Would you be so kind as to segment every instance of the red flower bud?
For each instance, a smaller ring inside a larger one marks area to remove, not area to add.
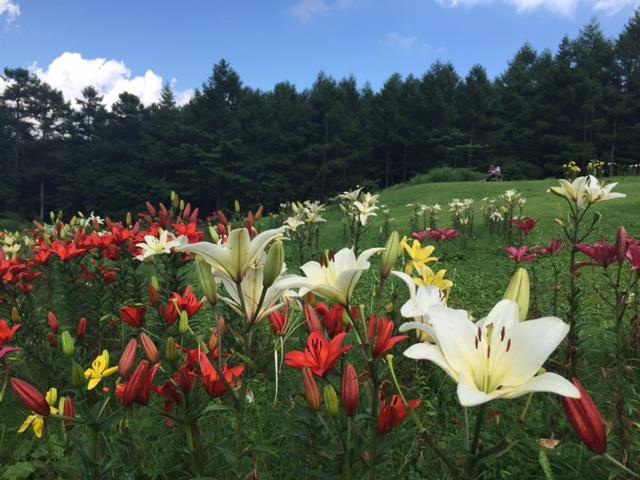
[[[57,348],[58,344],[58,340],[56,335],[52,332],[48,332],[47,337],[49,343],[52,349],[53,348]]]
[[[315,412],[320,409],[320,391],[316,382],[313,374],[310,368],[304,367],[302,370],[302,374],[304,391],[307,402],[311,410]]]
[[[304,309],[304,314],[307,325],[309,332],[322,332],[322,326],[320,321],[313,307],[309,304],[305,302]]]
[[[583,443],[596,454],[604,454],[607,450],[607,438],[605,425],[600,413],[592,398],[582,384],[577,378],[573,378],[572,383],[576,386],[580,393],[580,398],[576,399],[563,397],[562,401],[566,414],[576,433]]]
[[[341,394],[343,407],[347,416],[352,417],[356,414],[358,406],[359,396],[358,376],[356,371],[352,364],[347,363],[343,371]]]
[[[87,330],[88,324],[87,318],[85,317],[81,317],[78,322],[76,330],[76,334],[77,338],[83,338],[85,335]]]
[[[53,332],[54,333],[58,333],[59,331],[59,326],[57,318],[55,314],[56,313],[54,313],[50,311],[47,316],[47,320],[50,328]]]
[[[622,265],[626,258],[628,247],[628,238],[626,230],[623,226],[619,226],[617,230],[615,245],[616,250],[617,254],[617,260],[619,265]]]
[[[121,398],[122,405],[127,406],[133,405],[145,383],[147,375],[149,371],[149,362],[146,360],[142,360],[138,365],[131,377],[127,383]]]
[[[129,341],[124,350],[120,359],[118,366],[118,370],[119,374],[122,378],[126,378],[132,367],[136,356],[138,343],[135,338],[134,338]]]
[[[154,288],[153,284],[149,283],[148,287],[148,291],[149,301],[152,306],[157,308],[160,303],[160,297],[158,291]]]
[[[158,350],[155,344],[151,338],[145,333],[141,333],[139,337],[142,346],[146,356],[151,363],[154,364],[159,362],[160,358]]]
[[[67,417],[71,417],[75,418],[76,414],[75,407],[75,403],[73,397],[65,396],[64,402],[63,415]],[[66,419],[63,421],[65,428],[70,429],[73,425],[73,420],[68,420]]]
[[[41,393],[37,388],[25,381],[18,378],[11,378],[11,385],[13,390],[16,395],[25,406],[37,414],[44,416],[48,416],[50,413],[50,406],[47,401],[44,394]]]

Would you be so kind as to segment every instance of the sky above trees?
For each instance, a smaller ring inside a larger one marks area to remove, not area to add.
[[[361,85],[368,80],[376,91],[392,73],[420,75],[436,60],[452,62],[459,73],[466,74],[475,63],[483,64],[490,78],[503,73],[516,48],[528,41],[538,52],[548,47],[554,51],[564,35],[575,36],[581,27],[593,17],[597,18],[604,34],[611,38],[617,37],[640,0],[394,0],[293,0],[229,2],[170,1],[136,2],[113,0],[108,2],[15,0],[0,0],[0,67],[28,67],[69,99],[79,96],[85,86],[93,84],[110,105],[123,90],[135,93],[146,106],[159,99],[163,83],[172,84],[178,104],[185,103],[211,72],[211,65],[220,58],[226,58],[248,86],[269,91],[278,81],[289,80],[299,89],[310,87],[320,70],[338,79],[353,74]]]

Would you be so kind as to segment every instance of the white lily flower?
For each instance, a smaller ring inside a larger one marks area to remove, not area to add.
[[[298,228],[304,225],[305,223],[304,221],[297,217],[288,217],[283,224],[283,226],[290,230],[295,232]]]
[[[626,194],[616,192],[612,192],[612,190],[617,184],[617,182],[604,185],[601,185],[596,177],[589,175],[589,179],[586,183],[585,190],[585,194],[583,202],[591,204],[598,203],[604,201],[620,198],[625,198]],[[585,204],[581,205],[578,206],[585,206]]]
[[[298,293],[301,297],[310,291],[331,301],[348,307],[354,291],[361,274],[370,267],[369,257],[384,250],[383,248],[372,248],[364,251],[356,258],[353,249],[343,248],[335,254],[333,259],[328,259],[327,264],[323,265],[315,261],[309,261],[300,267],[306,276],[292,275],[282,277],[278,282],[281,289],[300,288]]]
[[[434,333],[430,323],[428,311],[434,306],[446,306],[446,296],[437,286],[431,286],[417,285],[413,278],[403,272],[393,271],[391,273],[402,280],[407,285],[410,296],[409,300],[403,304],[400,310],[401,315],[406,318],[414,318],[417,322],[408,322],[404,325],[412,325],[417,331],[418,339],[422,341],[433,341]],[[420,323],[420,328],[413,324]],[[405,327],[405,331],[410,327]]]
[[[218,273],[236,283],[241,282],[246,273],[259,258],[269,244],[282,238],[285,228],[267,230],[259,234],[251,240],[249,232],[246,228],[238,228],[231,231],[225,243],[199,242],[181,246],[180,251],[200,254]]]
[[[229,296],[220,296],[219,298],[226,303],[240,315],[249,321],[258,322],[280,308],[284,303],[285,289],[279,287],[276,282],[267,289],[260,304],[260,300],[263,294],[263,282],[266,253],[262,252],[258,261],[247,270],[241,282],[242,300],[240,299],[237,284],[225,275],[218,272],[213,273],[215,277],[219,278]],[[286,270],[284,264],[281,274]],[[244,312],[241,308],[244,303]],[[291,296],[290,291],[287,296]]]
[[[538,373],[546,360],[568,333],[569,326],[554,316],[520,322],[517,304],[510,300],[503,300],[496,304],[487,317],[475,323],[468,316],[466,311],[440,306],[433,307],[428,311],[436,342],[434,345],[423,343],[412,345],[403,354],[409,358],[429,360],[441,367],[448,375],[458,383],[457,392],[460,403],[464,406],[475,406],[497,398],[512,399],[531,392],[551,392],[573,398],[579,398],[580,394],[573,384],[556,373]],[[415,328],[421,328],[419,323],[401,325],[400,331]]]
[[[138,243],[135,245],[141,249],[142,249],[142,254],[135,256],[137,260],[142,261],[151,256],[170,253],[172,248],[178,247],[182,244],[181,237],[177,239],[173,234],[161,229],[158,237],[151,235],[144,235],[144,242]]]

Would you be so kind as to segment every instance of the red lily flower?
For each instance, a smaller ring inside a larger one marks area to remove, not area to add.
[[[424,239],[428,236],[429,232],[429,231],[424,230],[426,231],[413,232],[412,235],[412,237],[422,243]]]
[[[40,265],[46,265],[49,261],[53,252],[50,249],[46,244],[42,243],[43,244],[37,245],[34,249],[34,255],[33,260],[35,264]]]
[[[520,247],[506,247],[505,250],[511,259],[518,263],[530,263],[534,261],[537,256],[536,253],[531,252],[527,246],[522,246]]]
[[[161,309],[163,316],[169,325],[173,325],[178,317],[181,311],[185,311],[190,319],[201,309],[204,304],[204,301],[198,301],[198,300],[194,293],[191,285],[188,285],[182,295],[176,292],[174,292],[168,302],[166,307]]]
[[[605,269],[617,261],[617,248],[603,239],[601,241],[594,244],[592,246],[584,244],[577,244],[576,249],[591,258],[594,261],[578,264],[575,269],[587,266],[599,266],[605,268]]]
[[[17,324],[10,328],[6,320],[2,319],[0,321],[0,346],[6,345],[12,341],[15,334],[22,326],[21,324]]]
[[[528,235],[535,227],[538,221],[532,218],[524,218],[526,219],[512,220],[512,224],[518,228],[524,235]]]
[[[194,243],[199,242],[203,240],[204,236],[203,232],[197,229],[197,225],[194,221],[189,223],[174,223],[173,227],[177,236],[183,235],[188,238],[189,243]]]
[[[587,447],[597,454],[602,454],[607,452],[607,440],[605,424],[592,398],[582,384],[577,378],[573,378],[572,382],[578,389],[580,393],[580,398],[576,399],[565,397],[561,398],[568,419],[579,437]]]
[[[426,232],[430,239],[437,241],[447,240],[447,241],[456,239],[460,234],[459,230],[453,229],[433,229]]]
[[[342,348],[342,343],[347,335],[347,333],[341,333],[337,335],[330,341],[320,332],[312,332],[307,339],[307,344],[304,351],[293,351],[286,354],[285,359],[285,364],[292,368],[298,368],[309,367],[316,376],[321,377],[325,377],[333,368],[338,360],[343,354],[351,349],[353,345],[347,345]]]
[[[409,338],[408,336],[404,335],[392,337],[392,334],[394,330],[395,324],[386,317],[376,317],[375,315],[371,315],[369,322],[368,331],[367,335],[369,342],[373,343],[373,353],[374,357],[379,357],[393,348],[396,344]]]
[[[221,372],[225,381],[222,380],[204,352],[200,350],[199,355],[199,363],[201,372],[200,379],[209,396],[213,398],[224,395],[227,391],[226,383],[233,387],[234,382],[241,376],[245,368],[243,364],[235,367],[229,367],[227,363],[223,367]]]
[[[633,243],[628,246],[626,257],[631,265],[631,269],[636,272],[640,271],[640,243]]]
[[[388,405],[385,400],[381,395],[381,410],[377,420],[377,431],[379,435],[384,435],[390,432],[405,421],[409,413],[404,405],[400,396],[395,394]],[[411,400],[408,403],[409,408],[416,410],[420,405],[422,400]]]
[[[52,252],[58,256],[62,262],[66,262],[70,261],[76,258],[84,255],[88,251],[84,248],[78,248],[75,242],[71,241],[72,242],[65,243],[59,240],[55,240],[51,248]]]
[[[145,321],[145,317],[147,308],[146,306],[137,307],[133,306],[126,306],[121,308],[119,312],[121,321],[122,321],[135,328],[139,328],[143,326]]]
[[[336,304],[329,309],[329,307],[323,303],[318,303],[315,309],[318,315],[321,317],[322,325],[327,332],[329,336],[333,337],[340,333],[347,332],[349,331],[351,327],[350,322],[345,324],[344,319],[345,310],[343,306]],[[356,318],[358,314],[358,311],[356,307],[352,307],[351,312],[353,317]]]
[[[536,246],[532,249],[536,251],[541,255],[546,256],[557,256],[564,246],[562,241],[558,239],[554,239],[550,241],[549,246]]]
[[[274,335],[278,336],[283,335],[283,333],[286,329],[288,322],[288,307],[286,303],[282,311],[278,310],[270,314],[268,319],[271,326],[272,331]]]

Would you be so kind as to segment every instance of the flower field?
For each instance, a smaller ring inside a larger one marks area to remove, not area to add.
[[[125,218],[100,218],[99,213],[52,212],[48,220],[0,232],[0,401],[0,479],[217,478],[221,479],[366,478],[496,478],[595,479],[640,478],[639,310],[640,234],[640,181],[636,176],[613,179],[571,176],[566,180],[399,185],[376,194],[357,187],[325,202],[293,201],[272,212],[236,203],[221,211],[203,212],[174,192],[163,204],[134,206]]]

